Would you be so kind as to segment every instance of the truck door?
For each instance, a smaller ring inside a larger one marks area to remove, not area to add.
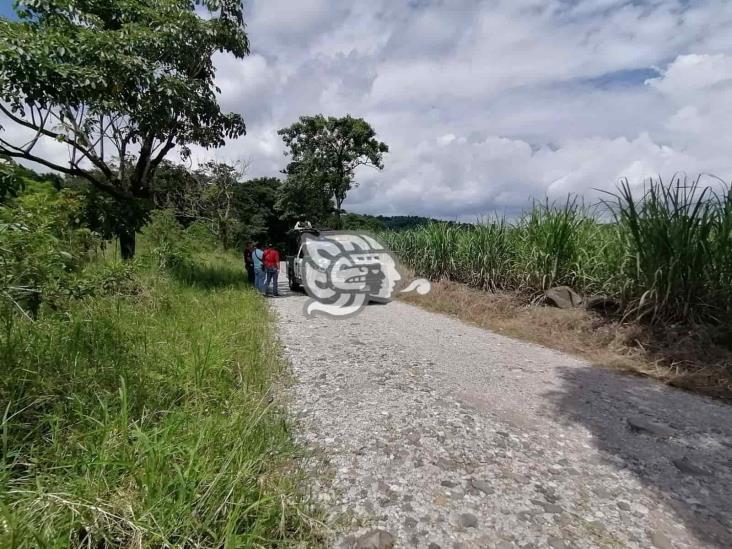
[[[299,284],[302,284],[303,278],[303,266],[304,260],[305,246],[301,245],[296,256],[295,256],[293,269],[296,282]]]

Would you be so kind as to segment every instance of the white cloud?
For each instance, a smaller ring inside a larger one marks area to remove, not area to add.
[[[275,131],[307,113],[350,114],[366,118],[390,147],[383,173],[365,169],[358,172],[359,185],[345,203],[351,210],[375,213],[407,213],[466,218],[496,211],[514,211],[545,195],[560,198],[570,192],[595,197],[597,188],[611,189],[622,176],[636,181],[652,175],[707,171],[731,179],[732,169],[725,134],[731,123],[732,42],[726,29],[732,21],[732,8],[725,0],[646,2],[619,0],[589,0],[569,3],[558,0],[506,0],[489,3],[421,1],[397,3],[387,1],[327,3],[315,0],[297,4],[254,1],[249,22],[255,56],[243,62],[241,93],[241,101],[226,99],[250,117],[250,134],[236,143],[236,151],[252,160],[252,175],[273,174],[286,163]],[[221,69],[228,79],[233,72],[228,66]],[[229,157],[235,150],[227,146],[222,153]],[[237,89],[235,76],[226,89]]]
[[[724,93],[732,91],[732,56],[723,54],[709,55],[690,54],[678,56],[667,68],[661,77],[650,79],[647,83],[657,89],[670,98],[684,102],[705,99],[699,92]]]
[[[216,60],[223,107],[243,113],[248,127],[247,135],[215,151],[195,150],[196,159],[214,156],[222,159],[251,161],[250,176],[277,175],[286,163],[277,131],[306,113],[364,116],[390,148],[383,172],[362,168],[357,177],[361,185],[348,196],[345,207],[354,211],[469,218],[497,211],[514,211],[547,194],[558,199],[570,191],[595,197],[597,188],[611,189],[621,176],[636,180],[659,174],[710,172],[732,181],[732,163],[728,135],[732,120],[732,5],[728,0],[496,0],[492,2],[423,0],[396,2],[389,0],[302,0],[253,0],[245,4],[253,54],[242,62],[220,54]]]
[[[668,140],[675,149],[684,151],[697,161],[700,170],[716,173],[729,180],[732,173],[729,141],[726,137],[732,124],[732,54],[694,54],[679,56],[666,68],[661,76],[647,82],[649,87],[659,92],[661,99],[674,110],[664,121],[665,134],[659,130],[659,135]]]

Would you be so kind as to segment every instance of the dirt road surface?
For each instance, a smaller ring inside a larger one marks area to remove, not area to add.
[[[279,335],[294,375],[290,404],[300,438],[310,453],[305,465],[311,476],[311,497],[326,509],[333,547],[379,547],[480,548],[590,547],[677,548],[732,548],[732,407],[635,377],[617,374],[555,351],[511,339],[399,302],[369,306],[358,316],[343,320],[303,316],[304,295],[286,293],[270,302],[278,317]]]

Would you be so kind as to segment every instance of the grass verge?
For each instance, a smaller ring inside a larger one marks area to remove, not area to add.
[[[141,268],[135,292],[77,300],[63,314],[42,316],[33,323],[11,315],[3,315],[0,352],[3,375],[0,381],[0,547],[255,547],[312,543],[312,534],[299,502],[295,469],[291,466],[293,448],[284,415],[274,402],[270,389],[282,366],[273,338],[271,318],[263,300],[244,284],[238,259],[211,252],[204,255],[195,269],[165,274],[153,268]]]
[[[712,180],[707,186],[699,179],[690,182],[680,176],[669,181],[650,180],[641,192],[626,181],[602,203],[587,209],[574,197],[563,203],[536,203],[512,224],[502,219],[471,225],[436,222],[402,232],[386,231],[380,236],[410,269],[432,280],[447,279],[481,289],[519,292],[539,296],[553,286],[567,285],[585,296],[597,295],[610,298],[625,318],[659,325],[675,323],[721,325],[732,325],[732,192],[728,185]]]
[[[583,309],[566,310],[527,304],[524,294],[508,292],[488,292],[468,287],[464,284],[444,280],[432,283],[432,290],[427,295],[403,294],[400,299],[428,310],[452,316],[469,323],[518,339],[525,340],[582,357],[595,364],[653,378],[673,386],[732,402],[732,351],[729,347],[730,327],[692,326],[681,324],[645,325],[612,321]]]

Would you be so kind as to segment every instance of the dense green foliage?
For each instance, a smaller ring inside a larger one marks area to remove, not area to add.
[[[120,262],[115,248],[99,249],[97,237],[76,221],[83,203],[72,190],[57,191],[37,180],[0,207],[0,474],[0,546],[10,548],[53,547],[259,547],[276,545],[308,537],[299,506],[293,468],[288,466],[293,448],[283,415],[270,396],[271,386],[281,367],[266,303],[245,282],[240,257],[216,251],[217,244],[207,227],[195,222],[183,228],[170,210],[155,211],[142,239],[141,253],[134,262]]]
[[[58,192],[45,186],[32,185],[22,194],[0,207],[0,307],[6,313],[12,308],[32,317],[37,314],[42,303],[57,308],[62,300],[88,292],[84,280],[78,276],[79,271],[89,260],[99,241],[93,233],[78,224],[81,201],[72,191]]]
[[[292,221],[281,215],[276,206],[282,191],[282,181],[273,177],[263,177],[248,180],[235,191],[235,202],[236,214],[240,223],[237,230],[237,243],[241,248],[251,241],[263,241],[268,240],[282,248],[286,240],[286,232],[293,227]]]
[[[205,223],[211,232],[220,242],[224,250],[233,247],[241,221],[235,209],[236,190],[243,185],[243,167],[210,160],[191,172],[183,166],[167,163],[160,168],[153,185],[157,208],[171,209],[180,217],[189,221],[197,220]]]
[[[211,161],[192,171],[181,165],[168,162],[163,163],[156,174],[153,185],[156,208],[170,210],[184,226],[196,222],[205,227],[224,249],[243,249],[247,243],[256,240],[269,240],[281,244],[285,242],[287,229],[293,226],[280,215],[276,205],[281,195],[282,185],[280,180],[272,177],[245,179],[243,166]]]
[[[22,188],[22,183],[14,170],[12,165],[9,161],[2,159],[0,162],[0,203],[9,197],[17,196],[18,191]]]
[[[310,174],[303,172],[289,173],[282,184],[276,205],[277,210],[282,219],[286,220],[290,227],[299,220],[308,220],[315,226],[336,226],[330,221],[335,219],[335,207],[331,196],[321,179],[314,177]]]
[[[430,218],[419,216],[386,216],[380,215],[375,217],[376,220],[384,224],[385,228],[389,230],[403,230],[417,227],[419,226],[428,224],[436,220]]]
[[[240,114],[221,112],[217,99],[212,55],[217,51],[226,51],[241,59],[248,51],[241,4],[238,0],[118,0],[101,2],[36,0],[19,2],[19,21],[0,20],[0,110],[4,115],[3,124],[14,127],[13,138],[0,137],[0,154],[33,161],[65,174],[82,178],[117,201],[126,216],[118,216],[116,229],[125,256],[134,256],[134,234],[144,224],[151,197],[150,183],[157,167],[176,145],[185,156],[191,144],[209,147],[221,146],[225,139],[240,136],[246,131]],[[57,141],[68,145],[69,163],[58,163],[36,153],[39,143]]]
[[[616,195],[603,204],[611,216],[612,222],[601,222],[586,208],[571,199],[563,205],[537,204],[515,224],[502,220],[469,227],[437,223],[402,232],[385,232],[383,236],[406,264],[419,274],[436,279],[445,278],[490,290],[518,290],[533,295],[555,285],[568,285],[585,294],[602,294],[616,299],[628,316],[653,320],[705,321],[719,322],[732,320],[732,196],[728,191],[717,195],[709,188],[677,179],[668,184],[653,180],[640,197],[625,182]]]

